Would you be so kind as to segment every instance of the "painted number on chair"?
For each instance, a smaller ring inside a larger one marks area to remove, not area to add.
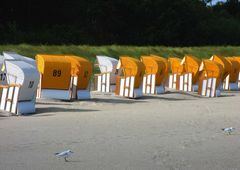
[[[6,77],[6,73],[1,73],[0,76],[0,81],[5,81]]]
[[[28,88],[32,88],[34,84],[34,81],[30,81],[29,84]]]
[[[57,69],[53,70],[53,77],[60,77],[61,75],[61,70],[55,70]]]

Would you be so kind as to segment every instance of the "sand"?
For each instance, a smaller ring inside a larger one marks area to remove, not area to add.
[[[82,101],[68,102],[53,100],[44,100],[42,99],[37,101],[37,114],[26,116],[7,116],[2,113],[0,117],[0,170],[94,170],[165,170],[240,170],[240,92],[233,92],[223,93],[223,97],[211,99],[207,98],[201,98],[195,95],[181,94],[174,92],[169,93],[157,96],[146,96],[141,99],[133,100],[116,97],[109,95],[100,95],[93,92],[93,100],[89,101]],[[61,151],[71,149],[74,153],[67,163],[58,158],[53,153]],[[238,129],[232,135],[228,135],[222,132],[220,128],[232,126]]]

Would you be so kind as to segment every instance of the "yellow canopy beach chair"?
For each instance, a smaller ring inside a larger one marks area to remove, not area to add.
[[[40,98],[52,98],[66,100],[70,100],[71,98],[71,92],[70,88],[71,82],[71,62],[67,60],[67,58],[63,55],[54,55],[42,54],[38,54],[36,57],[37,67],[40,74],[40,80],[37,97]]]
[[[71,72],[72,82],[71,80],[72,86],[71,84],[72,92],[72,98],[75,99],[75,98],[80,99],[90,99],[90,80],[92,73],[92,65],[90,61],[82,57],[71,55],[66,55],[67,60],[70,61],[71,65]]]
[[[169,78],[169,83],[168,87],[171,89],[174,89],[179,90],[179,86],[180,76],[185,72],[185,68],[184,67],[181,63],[182,59],[175,57],[169,57],[168,59],[170,71]]]
[[[141,84],[142,86],[142,81],[145,69],[145,67],[143,63],[139,60],[128,56],[120,56],[119,62],[117,66],[117,69],[122,69],[123,76],[117,76],[116,83],[116,89],[115,94],[121,96],[132,98],[137,98],[142,96],[142,89]]]
[[[229,81],[229,77],[231,70],[231,64],[228,60],[221,56],[218,55],[214,55],[209,59],[216,62],[220,64],[223,68],[223,72],[221,81],[222,85],[222,88],[227,89],[228,87]]]
[[[160,57],[154,56],[143,56],[142,55],[141,60],[145,66],[145,73],[143,79],[143,93],[146,94],[158,94],[163,93],[165,92],[164,85],[165,73],[167,66],[165,62]]]
[[[165,63],[165,70],[163,76],[164,76],[162,81],[163,83],[162,84],[166,85],[166,83],[168,83],[169,74],[170,68],[169,64],[168,59],[165,58],[160,56],[154,55],[149,55],[156,58],[158,59],[156,60],[159,60]]]
[[[198,89],[198,83],[199,69],[201,62],[201,60],[191,55],[185,55],[181,62],[181,66],[182,64],[184,68],[183,70],[185,71],[181,73],[179,85],[179,90],[188,91],[197,91]]]
[[[231,69],[228,77],[225,80],[223,89],[224,88],[226,90],[237,90],[239,89],[238,84],[239,75],[240,67],[240,63],[233,57],[225,57],[225,58],[231,65]]]
[[[234,60],[238,62],[240,66],[240,56],[234,56],[234,58],[233,56]],[[238,81],[238,89],[240,89],[240,72],[239,70]]]
[[[219,87],[221,84],[221,82],[223,74],[223,70],[224,70],[221,64],[217,63],[217,62],[205,59],[204,59],[201,64],[200,67],[199,72],[200,70],[199,76],[198,85],[199,83],[198,94],[202,96],[213,97],[220,96],[220,91]]]
[[[90,99],[90,90],[89,86],[90,82],[90,78],[92,73],[92,64],[87,59],[80,57],[72,55],[52,55],[38,54],[36,57],[38,69],[41,75],[41,81],[40,81],[38,97],[43,97],[61,99],[68,100],[77,98],[78,99]]]

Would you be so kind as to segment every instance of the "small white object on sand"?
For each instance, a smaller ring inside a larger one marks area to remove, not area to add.
[[[59,153],[55,153],[55,154],[57,157],[61,157],[64,158],[65,162],[69,161],[66,159],[70,156],[72,155],[70,154],[74,153],[70,150],[67,150]]]
[[[235,129],[236,131],[236,129],[232,127],[227,127],[229,128],[223,128],[222,130],[230,135]]]

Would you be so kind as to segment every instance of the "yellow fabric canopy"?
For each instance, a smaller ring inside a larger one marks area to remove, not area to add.
[[[226,60],[229,61],[229,62],[231,65],[230,77],[230,81],[231,83],[235,83],[238,79],[240,68],[240,62],[239,62],[233,57],[226,57]]]
[[[156,58],[156,59],[161,61],[165,63],[165,68],[163,81],[166,82],[168,79],[170,67],[169,64],[168,59],[166,59],[166,58],[155,55],[149,55],[151,56]]]
[[[78,89],[86,89],[88,87],[92,72],[92,65],[90,61],[82,57],[75,56],[71,55],[64,56],[68,59],[67,60],[71,63],[71,74],[72,76],[76,76],[78,77],[77,88]]]
[[[52,55],[42,54],[38,54],[36,57],[37,67],[42,76],[41,88],[52,89],[56,89],[65,90],[69,88],[70,81],[71,75],[71,63],[63,56],[65,55]]]
[[[223,68],[222,81],[228,76],[229,73],[230,75],[231,69],[231,64],[223,57],[217,55],[213,55],[211,58],[211,60],[216,62],[220,64],[220,66],[221,64]]]
[[[180,74],[184,72],[185,71],[183,65],[181,65],[181,63],[182,59],[175,57],[169,57],[168,59],[170,67],[170,70],[172,74]]]
[[[240,65],[240,56],[235,56],[233,57],[235,61],[237,61]]]

